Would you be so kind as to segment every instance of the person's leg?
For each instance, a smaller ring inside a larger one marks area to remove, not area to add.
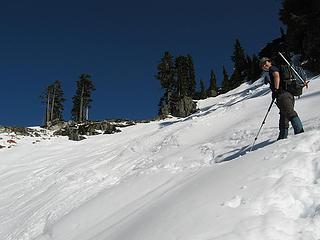
[[[294,133],[297,134],[304,132],[302,123],[298,115],[294,109],[294,96],[288,92],[285,92],[281,94],[280,95],[277,103],[280,110],[281,115],[283,115],[285,119],[289,119],[291,123],[294,130]]]
[[[288,135],[289,120],[285,117],[286,116],[280,113],[279,126],[279,134],[277,140],[286,139]]]

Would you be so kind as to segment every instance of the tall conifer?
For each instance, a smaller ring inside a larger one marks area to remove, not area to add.
[[[177,88],[176,95],[179,97],[189,96],[190,88],[190,80],[189,82],[190,76],[189,67],[188,58],[184,56],[177,56],[175,60],[175,65],[177,77]]]
[[[163,57],[161,58],[160,62],[157,67],[157,72],[156,79],[159,80],[162,87],[166,92],[170,92],[174,91],[175,83],[175,69],[173,56],[169,53],[171,52],[165,52]]]
[[[207,91],[207,95],[210,97],[213,97],[217,95],[217,90],[218,92],[217,85],[216,76],[213,70],[211,70],[210,75],[210,83],[209,87]]]
[[[205,83],[204,80],[201,79],[200,82],[200,99],[205,99],[207,96],[205,87]]]
[[[63,103],[65,102],[64,93],[61,86],[61,81],[57,80],[56,80],[53,85],[54,91],[53,89],[54,95],[53,93],[52,110],[52,120],[57,120],[61,121],[63,120],[63,116],[62,113],[64,109],[64,107]]]
[[[62,121],[63,117],[62,113],[64,109],[64,108],[63,104],[65,100],[63,91],[61,85],[61,81],[57,80],[52,84],[47,86],[44,91],[42,95],[41,94],[42,101],[45,105],[45,125],[48,126],[54,121]]]
[[[232,89],[237,87],[242,83],[243,83],[247,76],[246,69],[247,71],[248,64],[244,49],[242,47],[240,43],[239,39],[236,39],[234,46],[234,49],[233,54],[231,57],[231,58],[233,62],[233,67],[234,71],[230,78],[231,88]]]
[[[196,91],[196,81],[194,65],[193,60],[191,55],[187,55],[188,73],[189,71],[188,84],[188,91],[187,95],[191,97],[193,97]]]
[[[225,93],[229,91],[230,89],[230,80],[227,72],[224,66],[223,67],[223,75],[222,84],[221,89],[222,87],[222,93]]]
[[[282,0],[282,8],[280,11],[280,19],[287,27],[286,41],[288,45],[290,51],[302,55],[302,60],[305,60],[305,66],[311,70],[315,72],[320,73],[320,4],[320,0],[310,0],[306,1],[298,0]]]
[[[95,90],[95,86],[90,78],[92,77],[88,74],[81,74],[77,83],[76,95],[73,97],[73,101],[72,116],[75,121],[79,121],[80,122],[86,120],[88,120],[88,111],[91,106],[92,100],[91,96],[93,91]]]

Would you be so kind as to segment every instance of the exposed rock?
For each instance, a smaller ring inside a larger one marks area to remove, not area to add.
[[[106,134],[110,134],[121,131],[119,130],[117,130],[115,126],[107,122],[103,122],[97,122],[89,123],[82,125],[79,126],[79,133],[82,135],[97,135],[102,133]]]
[[[38,129],[19,127],[14,127],[0,126],[0,133],[6,133],[10,134],[13,133],[14,137],[18,139],[17,135],[21,135],[35,137],[42,137],[43,141],[52,135],[52,132],[49,135],[47,130],[54,131],[53,135],[60,136],[68,136],[70,140],[79,141],[84,139],[88,136],[102,134],[111,134],[121,132],[118,128],[134,125],[138,122],[145,123],[150,121],[146,120],[140,121],[135,121],[124,119],[111,119],[113,120],[97,121],[90,121],[79,123],[72,121],[65,122],[59,121],[50,123],[50,126],[46,126],[46,129]],[[37,143],[37,141],[33,141],[33,144]]]
[[[116,127],[125,127],[129,126],[136,125],[136,123],[145,123],[150,121],[146,120],[136,121],[125,119],[109,119],[102,122],[107,122],[115,126]]]
[[[67,136],[69,137],[69,140],[78,141],[85,139],[85,137],[83,137],[83,136],[79,134],[79,128],[76,126],[72,127],[70,127],[68,128],[68,132]]]
[[[57,131],[69,126],[76,125],[77,123],[75,121],[71,120],[66,122],[62,121],[59,121],[54,124],[51,124],[47,126],[44,126],[45,128],[53,131]]]
[[[196,112],[197,111],[196,104],[192,99],[191,97],[183,97],[178,99],[177,99],[173,102],[172,103],[171,110],[171,114],[176,117],[186,117]]]
[[[39,133],[46,134],[46,130],[42,129],[37,129],[37,130],[29,128],[13,126],[0,126],[0,133],[14,133],[15,135],[28,136],[35,137],[39,137],[42,135]]]
[[[115,125],[110,123],[110,122],[105,121],[97,122],[90,122],[78,123],[71,121],[63,125],[63,127],[55,132],[54,135],[68,136],[69,140],[78,141],[85,139],[84,135],[85,136],[88,136],[102,134],[112,134],[121,131],[117,129]]]

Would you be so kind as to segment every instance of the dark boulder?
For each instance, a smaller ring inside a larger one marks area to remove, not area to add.
[[[175,100],[171,105],[171,114],[176,117],[186,117],[196,112],[197,111],[196,104],[192,99],[191,97],[185,97],[187,96],[176,99]]]

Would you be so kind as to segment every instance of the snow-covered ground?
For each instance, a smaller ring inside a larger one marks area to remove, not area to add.
[[[118,134],[94,136],[80,142],[69,141],[64,137],[38,138],[20,137],[12,148],[0,148],[0,240],[7,240],[204,240],[237,240],[241,239],[256,240],[289,240],[293,239],[320,240],[320,114],[317,106],[320,102],[320,78],[315,78],[310,82],[310,87],[296,103],[296,108],[304,124],[305,133],[294,136],[291,128],[289,139],[275,142],[278,132],[278,109],[273,106],[252,152],[248,151],[257,133],[271,100],[268,87],[259,81],[251,85],[245,84],[226,94],[198,102],[199,112],[187,118],[176,118],[128,127]],[[2,144],[15,137],[1,133]]]

